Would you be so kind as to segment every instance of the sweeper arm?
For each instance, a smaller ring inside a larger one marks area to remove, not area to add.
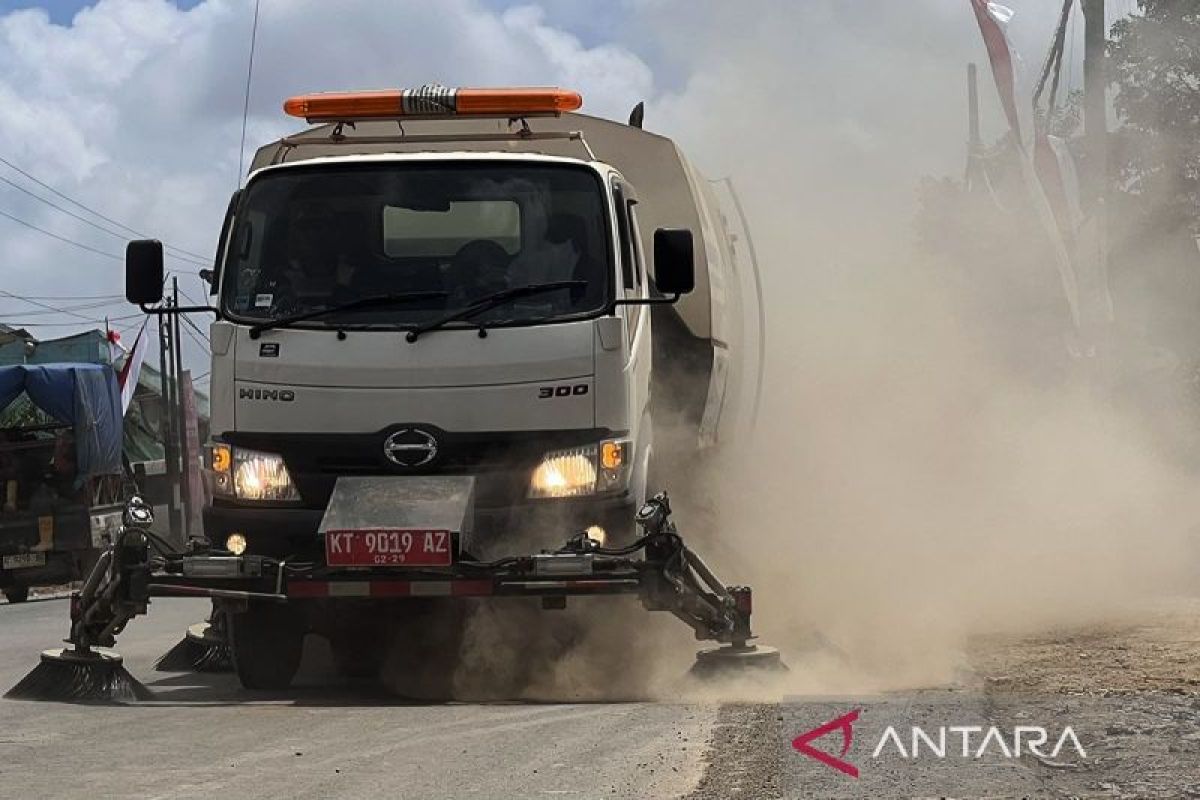
[[[150,531],[151,509],[138,497],[127,505],[124,526],[114,542],[106,549],[81,590],[72,596],[70,648],[61,652],[75,664],[113,655],[97,653],[95,647],[111,647],[130,619],[147,612],[151,596],[199,596],[242,603],[287,603],[322,597],[371,596],[398,598],[443,594],[457,596],[541,596],[545,608],[561,608],[567,597],[603,594],[637,594],[647,609],[668,611],[691,627],[697,639],[714,641],[726,646],[701,653],[696,667],[703,673],[723,664],[779,667],[778,653],[772,649],[751,645],[751,588],[723,585],[703,560],[684,543],[670,517],[672,508],[665,492],[645,503],[636,518],[643,535],[627,547],[605,548],[582,532],[571,537],[556,551],[484,562],[467,559],[441,570],[390,568],[346,570],[317,563],[297,564],[261,556],[233,556],[222,551],[179,554],[162,547],[164,554],[151,557],[151,544],[158,540]],[[43,654],[43,668],[51,654]],[[23,696],[16,689],[7,696]]]

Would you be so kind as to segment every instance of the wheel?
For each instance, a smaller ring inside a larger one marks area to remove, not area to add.
[[[300,664],[306,627],[302,618],[293,609],[286,606],[260,604],[252,604],[245,612],[228,615],[234,667],[242,686],[247,689],[280,691],[288,688]]]
[[[5,597],[10,604],[22,603],[28,600],[29,594],[29,586],[14,587],[4,588],[3,593]]]

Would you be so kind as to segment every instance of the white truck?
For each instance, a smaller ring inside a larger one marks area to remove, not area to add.
[[[277,688],[291,681],[306,631],[328,635],[348,672],[365,661],[360,644],[375,637],[372,607],[400,596],[491,593],[457,578],[421,586],[390,578],[533,553],[571,532],[586,531],[592,547],[614,547],[634,541],[636,512],[671,475],[660,474],[665,441],[694,451],[743,433],[751,422],[761,374],[761,309],[751,260],[737,250],[712,188],[670,140],[641,129],[639,106],[628,125],[578,114],[580,95],[559,89],[424,89],[316,94],[288,99],[284,110],[318,125],[259,149],[245,185],[230,201],[211,275],[211,431],[206,468],[213,498],[202,518],[214,555],[193,562],[191,577],[236,580],[276,570],[275,592],[293,602],[257,603],[213,595],[227,612],[237,673],[249,687]],[[128,249],[127,297],[148,310],[162,299],[163,267],[159,243],[140,240]],[[354,511],[381,502],[394,504],[378,514]],[[303,579],[280,564],[306,565]]]

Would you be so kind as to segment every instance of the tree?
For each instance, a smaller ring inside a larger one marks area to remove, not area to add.
[[[1113,159],[1123,211],[1132,212],[1141,228],[1169,234],[1186,227],[1200,234],[1200,5],[1194,0],[1139,0],[1140,14],[1122,19],[1113,26],[1109,44],[1110,76],[1117,89],[1114,104],[1122,125],[1114,135]]]

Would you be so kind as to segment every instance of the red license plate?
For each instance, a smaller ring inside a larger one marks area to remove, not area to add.
[[[359,529],[355,530],[329,530],[325,534],[327,564],[331,566],[448,566],[452,565],[451,534],[445,530],[390,529]]]

